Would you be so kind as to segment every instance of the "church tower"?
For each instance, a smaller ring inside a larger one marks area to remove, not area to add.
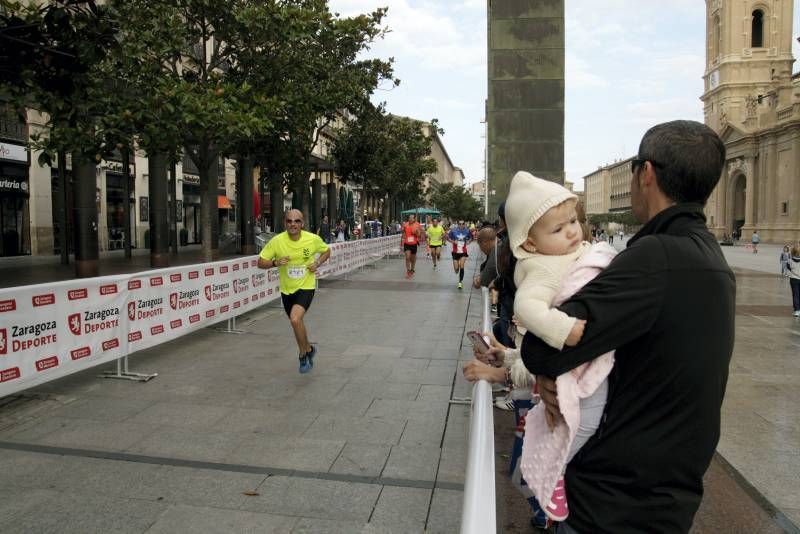
[[[793,0],[706,0],[707,23],[705,89],[703,97],[705,123],[720,133],[728,122],[748,132],[755,129],[759,107],[772,104],[779,109],[791,103],[792,53],[792,40]]]
[[[706,18],[707,30],[703,101],[705,123],[719,134],[726,146],[726,162],[721,178],[706,206],[707,225],[721,240],[738,234],[742,242],[748,242],[756,229],[762,240],[769,242],[796,242],[800,237],[800,74],[793,74],[793,0],[706,0]]]

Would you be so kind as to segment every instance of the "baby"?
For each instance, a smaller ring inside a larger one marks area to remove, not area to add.
[[[506,205],[506,219],[511,250],[517,259],[514,279],[518,288],[514,303],[514,313],[519,324],[557,350],[576,345],[583,335],[585,322],[569,316],[555,308],[567,299],[608,265],[617,252],[607,242],[592,245],[583,240],[583,231],[576,212],[577,196],[558,184],[537,178],[526,172],[519,172],[513,177]],[[598,428],[605,406],[608,390],[607,377],[613,365],[613,353],[608,353],[557,378],[559,404],[564,420],[552,432],[548,429],[544,407],[541,403],[527,413],[521,467],[522,474],[539,502],[546,503],[545,511],[552,520],[563,521],[569,515],[563,476],[567,464]]]

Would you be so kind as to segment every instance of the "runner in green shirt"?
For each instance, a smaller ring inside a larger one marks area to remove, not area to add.
[[[313,368],[313,359],[318,349],[309,343],[303,319],[311,304],[316,286],[316,272],[320,265],[330,258],[330,249],[318,235],[302,230],[304,222],[302,212],[294,209],[287,212],[285,221],[286,231],[274,236],[264,247],[259,256],[258,267],[264,269],[278,266],[281,297],[285,312],[289,318],[299,350],[299,373],[306,373]]]
[[[427,237],[433,263],[433,269],[437,271],[438,265],[438,261],[440,260],[441,248],[443,245],[444,229],[439,224],[439,219],[435,217],[432,219],[432,223],[426,230]]]

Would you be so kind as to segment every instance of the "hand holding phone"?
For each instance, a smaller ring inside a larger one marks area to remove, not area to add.
[[[482,334],[476,331],[471,331],[467,333],[467,338],[471,341],[474,349],[481,353],[485,353],[489,352],[490,347],[485,339]]]

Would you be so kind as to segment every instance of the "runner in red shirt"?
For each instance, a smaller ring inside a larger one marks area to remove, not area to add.
[[[415,271],[416,257],[419,241],[420,232],[421,232],[419,223],[416,222],[416,218],[413,214],[408,216],[408,222],[403,225],[402,232],[402,240],[405,257],[406,271],[406,277],[409,278],[413,277]]]

